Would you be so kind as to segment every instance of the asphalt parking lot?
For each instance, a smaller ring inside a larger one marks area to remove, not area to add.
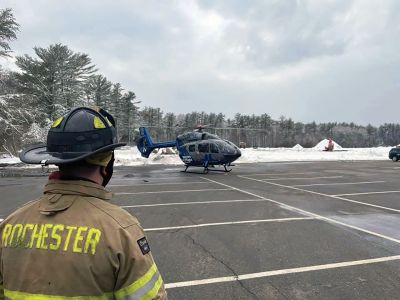
[[[170,299],[398,299],[400,290],[400,191],[398,176],[400,165],[389,161],[367,161],[363,162],[315,162],[240,164],[230,173],[214,173],[204,174],[182,173],[180,166],[118,167],[108,188],[115,193],[113,202],[138,217],[145,229],[152,251],[165,282]],[[42,186],[46,181],[45,177],[22,177],[0,177],[0,219],[4,218],[21,204],[40,196]]]

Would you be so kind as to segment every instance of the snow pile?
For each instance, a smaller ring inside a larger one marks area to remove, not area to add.
[[[171,148],[169,146],[168,148],[162,149],[162,152],[161,153],[165,155],[168,154],[166,155],[171,154],[177,154],[177,152]]]
[[[317,145],[313,147],[313,149],[320,150],[325,150],[325,147],[327,147],[329,142],[329,140],[327,139],[323,139],[325,140],[320,141]],[[332,139],[332,141],[334,145],[333,151],[338,150],[344,149],[341,146],[334,141]]]
[[[299,144],[297,144],[291,148],[294,150],[300,150],[304,148]]]
[[[127,166],[136,165],[159,164],[165,164],[178,165],[182,164],[182,162],[177,154],[168,154],[166,155],[162,153],[162,149],[160,149],[155,153],[150,154],[148,159],[141,156],[141,154],[137,148],[138,147],[123,147],[123,148],[115,150],[115,165],[119,166],[123,165]]]

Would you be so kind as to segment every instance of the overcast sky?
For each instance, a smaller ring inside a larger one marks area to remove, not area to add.
[[[317,0],[311,1],[281,0],[247,1],[243,0],[165,1],[98,0],[94,1],[16,0],[0,0],[1,8],[11,7],[21,29],[12,47],[16,55],[33,54],[32,46],[48,47],[51,43],[67,44],[73,51],[87,53],[103,75],[113,82],[120,82],[125,89],[134,91],[143,106],[159,107],[165,112],[185,113],[193,111],[220,112],[231,118],[235,113],[254,114],[269,113],[275,120],[283,115],[296,121],[311,122],[343,121],[377,125],[387,122],[399,122],[400,92],[400,0],[345,0],[341,1]],[[10,62],[1,61],[2,65],[13,66]]]

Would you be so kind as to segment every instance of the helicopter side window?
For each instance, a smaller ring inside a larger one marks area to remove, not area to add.
[[[188,146],[188,151],[191,152],[195,152],[195,145],[193,144]]]
[[[209,144],[198,144],[198,151],[201,152],[205,153],[209,152]]]
[[[212,144],[214,143],[210,144],[210,147],[211,153],[219,153],[219,149],[217,144]]]

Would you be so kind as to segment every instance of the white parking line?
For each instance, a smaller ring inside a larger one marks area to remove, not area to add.
[[[297,173],[269,173],[255,174],[251,174],[247,176],[280,176],[295,175],[299,175],[314,174],[318,172],[299,172]]]
[[[166,206],[183,205],[204,204],[226,203],[245,202],[264,202],[268,200],[260,199],[246,199],[244,200],[225,200],[207,201],[187,202],[166,203],[149,204],[141,205],[135,205],[119,206],[122,208],[136,208],[147,207]]]
[[[145,177],[137,178],[131,177],[133,178],[114,178],[114,181],[118,181],[121,180],[126,181],[124,180],[131,181],[143,181],[141,182],[152,180],[156,181],[157,180],[167,180],[178,179],[182,179],[182,177],[176,176],[172,176],[168,177]]]
[[[260,180],[271,181],[288,180],[307,180],[324,179],[328,179],[343,178],[343,176],[325,176],[323,177],[301,177],[293,178],[289,177],[283,178],[272,178],[258,179]]]
[[[293,206],[274,200],[243,190],[217,181],[202,177],[202,178],[211,182],[217,183],[219,184],[241,192],[261,199],[265,199],[282,207],[291,210],[295,210],[307,215],[315,217],[327,222],[341,225],[350,228],[382,238],[395,242],[400,244],[400,240],[375,232],[368,230],[352,225],[348,224],[314,213]],[[264,181],[246,177],[244,176],[237,176],[239,177],[260,182],[264,182]]]
[[[359,182],[341,183],[323,183],[315,184],[297,185],[292,185],[295,187],[300,187],[317,186],[321,186],[338,185],[351,185],[368,184],[379,183],[383,183],[386,181],[370,181],[368,182]]]
[[[356,193],[340,194],[332,195],[335,196],[345,196],[360,195],[364,195],[377,194],[381,194],[396,193],[400,193],[400,191],[380,191],[376,192],[370,192]]]
[[[170,227],[150,228],[144,229],[145,232],[154,231],[172,230],[179,229],[195,228],[200,227],[201,227],[228,225],[244,224],[255,223],[280,222],[296,221],[305,220],[310,220],[319,219],[315,217],[295,217],[293,218],[269,219],[256,220],[236,221],[228,222],[210,223],[198,224],[190,225],[176,226]]]
[[[0,219],[0,222],[4,221],[4,219]]]
[[[246,178],[250,180],[253,180],[263,182],[268,184],[286,188],[300,191],[318,195],[332,198],[348,202],[350,202],[373,207],[386,210],[393,211],[399,213],[400,213],[400,210],[378,205],[363,202],[349,199],[333,195],[321,193],[309,190],[307,190],[292,186],[289,186],[272,182],[269,182],[264,180],[260,180],[249,178],[244,176],[240,176],[238,177]]]
[[[147,186],[166,185],[174,185],[193,184],[209,184],[208,182],[202,181],[193,181],[189,182],[189,181],[187,182],[181,182],[163,183],[150,183],[134,184],[126,185],[128,184],[118,185],[107,185],[107,189],[109,187],[136,187]]]
[[[383,168],[379,168],[382,169],[400,169],[400,167],[381,167]]]
[[[211,278],[198,280],[179,282],[165,284],[166,289],[178,288],[182,287],[203,285],[217,283],[239,281],[252,279],[269,277],[281,275],[298,273],[315,271],[332,269],[348,267],[353,266],[363,265],[386,262],[391,261],[400,260],[400,254],[395,256],[391,256],[368,259],[326,264],[303,267],[284,269],[276,270],[254,273],[244,274],[235,276],[231,276]]]
[[[116,195],[126,195],[143,194],[150,194],[169,193],[176,193],[193,192],[197,192],[216,191],[221,191],[232,190],[230,189],[198,189],[196,190],[183,190],[165,191],[157,191],[139,192],[123,192],[113,193]]]

